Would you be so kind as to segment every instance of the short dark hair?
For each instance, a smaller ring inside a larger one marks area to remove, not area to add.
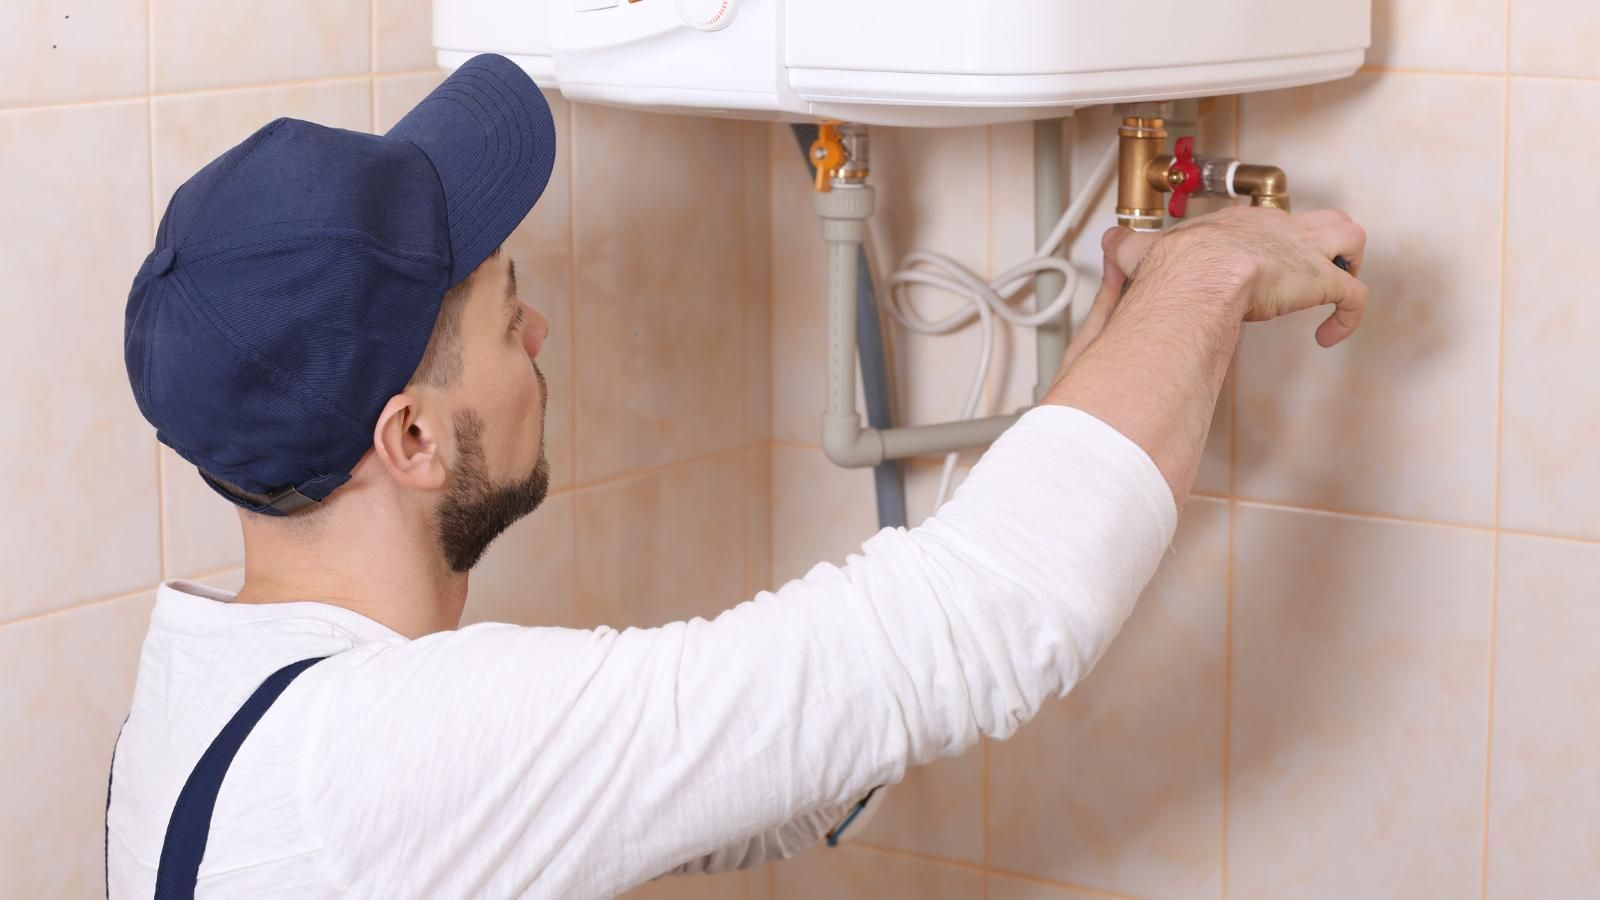
[[[446,293],[431,335],[420,362],[411,379],[411,384],[422,384],[438,388],[449,388],[460,379],[464,369],[461,341],[461,323],[466,302],[475,273],[469,275]]]
[[[411,379],[410,384],[422,384],[437,388],[448,388],[460,380],[464,369],[461,339],[461,321],[475,271],[447,291],[421,360]],[[234,499],[253,507],[263,506],[271,499],[266,495],[248,491],[210,473],[202,473],[219,488]],[[290,514],[290,518],[303,519],[323,506],[314,502]]]

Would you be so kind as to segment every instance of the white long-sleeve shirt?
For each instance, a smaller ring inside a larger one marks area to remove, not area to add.
[[[178,791],[205,747],[266,675],[299,658],[331,656],[302,674],[261,720],[236,757],[219,794],[199,882],[199,897],[606,898],[670,870],[720,868],[793,852],[868,788],[902,779],[907,767],[964,751],[984,735],[1002,740],[1086,674],[1107,647],[1156,568],[1177,524],[1172,494],[1148,455],[1113,429],[1079,410],[1048,406],[1028,413],[989,450],[951,501],[921,527],[880,531],[842,566],[826,565],[720,615],[649,629],[587,631],[483,624],[409,640],[350,610],[315,602],[235,606],[227,595],[179,582],[161,588],[142,654],[132,708],[115,755],[107,853],[112,900],[151,897],[164,830]]]

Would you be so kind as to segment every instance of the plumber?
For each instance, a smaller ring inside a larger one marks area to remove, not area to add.
[[[538,199],[551,172],[557,136],[544,98],[519,67],[498,56],[467,62],[384,136],[371,136],[280,118],[211,162],[175,191],[126,303],[125,361],[135,400],[160,437],[241,511],[247,575],[237,596],[178,581],[161,587],[141,656],[133,702],[112,757],[105,836],[109,897],[602,898],[668,873],[723,871],[790,856],[815,844],[878,786],[899,781],[908,769],[1012,733],[1084,677],[1106,649],[1161,560],[1193,481],[1213,408],[1244,323],[1327,305],[1317,342],[1330,347],[1356,330],[1368,296],[1361,282],[1329,261],[1342,255],[1358,273],[1366,236],[1344,213],[1233,209],[1156,236],[1109,231],[1103,288],[1051,391],[989,449],[955,497],[919,528],[882,531],[844,566],[825,566],[710,620],[623,631],[459,624],[473,566],[498,534],[540,505],[550,477],[542,446],[548,393],[537,363],[549,324],[520,294],[504,242]]]

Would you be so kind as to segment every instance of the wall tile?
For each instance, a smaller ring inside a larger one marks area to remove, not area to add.
[[[1593,50],[1600,41],[1600,8],[1591,3],[1568,0],[1515,0],[1511,6],[1510,29],[1511,72],[1523,74],[1587,77],[1600,77],[1600,59]]]
[[[155,85],[158,92],[182,91],[293,80],[305,80],[368,73],[370,64],[370,0],[243,0],[222,4],[199,0],[151,0]]]
[[[751,123],[741,126],[743,187],[743,273],[744,281],[742,309],[744,338],[744,440],[749,441],[769,440],[772,435],[772,287],[771,148],[768,143],[772,130],[768,125]]]
[[[284,116],[298,118],[333,127],[370,131],[371,109],[369,86],[364,82],[335,83],[158,98],[154,99],[155,197],[157,220],[180,185],[206,164],[276,118]]]
[[[877,532],[873,482],[870,469],[843,469],[834,465],[819,449],[780,447],[773,448],[772,567],[773,585],[779,585],[800,577],[819,562],[843,563],[848,554],[857,552],[863,542]]]
[[[1506,71],[1506,29],[1508,0],[1374,0],[1372,7],[1372,46],[1367,55],[1368,64],[1394,67],[1489,73]]]
[[[743,489],[744,493],[744,582],[742,594],[748,598],[763,590],[770,590],[775,586],[772,577],[772,517],[773,503],[772,461],[773,451],[769,446],[746,448],[744,455]]]
[[[244,565],[244,551],[238,508],[208,487],[197,473],[196,468],[164,445],[161,449],[163,472],[163,493],[162,514],[165,521],[166,577],[181,578]]]
[[[1600,824],[1593,812],[1600,804],[1600,763],[1594,750],[1600,746],[1600,658],[1595,655],[1593,636],[1600,632],[1600,608],[1594,604],[1594,585],[1600,582],[1600,547],[1535,538],[1502,537],[1497,614],[1488,875],[1488,898],[1600,896]]]
[[[1361,331],[1336,349],[1320,352],[1311,338],[1322,313],[1310,312],[1247,329],[1239,361],[1238,490],[1242,496],[1297,504],[1486,525],[1494,514],[1494,440],[1498,342],[1501,221],[1495,192],[1501,177],[1504,83],[1498,80],[1401,74],[1357,77],[1323,86],[1253,95],[1243,100],[1244,157],[1288,165],[1298,210],[1340,205],[1369,226],[1370,241],[1362,277],[1371,289],[1371,303]],[[1472,146],[1471,153],[1439,155],[1436,146]],[[1404,173],[1396,177],[1365,177],[1374,172]]]
[[[471,577],[467,603],[462,619],[463,625],[489,621],[531,626],[581,627],[586,623],[579,609],[574,557],[573,494],[560,493],[550,496],[540,508],[511,527],[492,546]]]
[[[0,628],[0,659],[6,660],[5,690],[0,691],[0,722],[6,723],[6,738],[0,741],[0,771],[4,772],[5,815],[0,817],[0,865],[7,897],[93,897],[104,893],[103,832],[107,779],[114,742],[129,708],[139,653],[154,597],[150,593],[92,605]]]
[[[1595,345],[1600,342],[1600,311],[1596,305],[1587,229],[1574,228],[1550,213],[1550,197],[1581,210],[1600,201],[1600,188],[1564,176],[1573,160],[1588,157],[1600,126],[1600,83],[1516,80],[1512,88],[1506,300],[1501,524],[1508,528],[1600,538],[1600,484],[1593,475],[1594,436],[1600,428],[1600,386],[1594,377]]]
[[[92,8],[35,0],[13,0],[0,6],[0,35],[7,35],[6,52],[0,55],[0,106],[39,106],[57,102],[91,100],[146,94],[147,87],[147,54],[146,3],[139,0],[119,0],[97,4]]]
[[[743,518],[742,451],[583,489],[576,494],[576,538],[577,582],[587,624],[648,627],[697,616],[710,618],[743,600],[743,565],[738,551]]]
[[[1120,896],[1099,892],[1088,893],[1038,882],[996,875],[988,875],[986,881],[988,900],[1103,900],[1107,897]]]
[[[381,72],[435,68],[435,53],[432,40],[432,0],[375,0],[376,14],[376,69]]]
[[[989,275],[987,129],[883,129],[873,130],[872,181],[877,191],[877,211],[868,225],[880,267],[879,292],[889,294],[888,274],[901,267],[907,254],[922,250],[947,256],[981,276]],[[959,419],[982,346],[976,315],[970,325],[944,336],[913,333],[884,318],[889,337],[897,421],[911,425]],[[932,321],[968,307],[967,301],[930,287],[915,284],[908,292],[914,312]],[[993,412],[987,387],[978,414]],[[818,402],[823,396],[820,371],[815,373]],[[990,378],[1010,369],[993,365]],[[814,314],[825,314],[825,305],[818,299]]]
[[[143,100],[125,103],[0,113],[0,171],[10,173],[0,234],[0,259],[11,293],[0,338],[0,377],[17,400],[0,432],[0,453],[10,463],[0,484],[0,507],[12,512],[0,526],[0,622],[152,585],[159,576],[156,442],[133,402],[122,360],[123,310],[132,278],[151,246],[147,109]]]
[[[375,96],[375,119],[373,130],[378,133],[385,133],[430,92],[444,80],[445,73],[441,71],[417,74],[382,76],[374,78],[373,85]],[[566,116],[556,115],[559,154],[564,150],[567,127]],[[552,103],[552,112],[560,95],[546,91],[546,98]],[[570,169],[570,163],[565,167]]]
[[[1187,505],[1173,551],[1114,644],[1091,676],[1060,703],[1048,705],[1038,719],[991,749],[990,850],[994,867],[1049,879],[1151,897],[1215,897],[1221,892],[1221,833],[1228,572],[1228,505],[1197,498]]]
[[[733,872],[714,876],[685,876],[665,878],[652,882],[621,895],[622,900],[747,900],[750,875],[745,872]]]
[[[982,874],[978,870],[943,865],[930,861],[846,846],[839,849],[818,851],[778,865],[774,900],[812,900],[817,897],[832,900],[976,900],[982,893]]]
[[[546,452],[550,462],[552,488],[560,490],[576,479],[573,427],[574,380],[573,365],[573,271],[571,229],[571,166],[570,147],[566,140],[559,140],[555,168],[543,195],[505,244],[518,264],[518,288],[522,299],[539,310],[550,322],[550,335],[540,353],[538,363],[547,380],[549,399],[546,413],[545,434]],[[570,136],[570,105],[558,95],[547,95],[560,135]]]
[[[863,843],[980,865],[983,861],[983,749],[975,747],[961,756],[944,758],[931,764],[910,769],[902,782],[892,787],[871,820],[855,839]]]
[[[743,214],[737,180],[740,176],[740,124],[729,121],[627,112],[590,105],[575,106],[573,133],[577,300],[575,363],[585,374],[578,384],[577,478],[584,483],[633,469],[685,460],[741,445],[741,331],[737,303],[742,286],[739,253]]]
[[[1483,825],[1492,539],[1488,533],[1241,506],[1236,510],[1231,752],[1227,849],[1230,893],[1244,898],[1463,897],[1479,894]]]

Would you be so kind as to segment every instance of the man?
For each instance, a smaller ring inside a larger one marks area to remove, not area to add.
[[[919,529],[880,532],[844,567],[828,566],[716,618],[619,633],[480,625],[457,631],[472,566],[498,533],[540,504],[549,480],[543,450],[544,384],[536,363],[548,324],[518,297],[512,261],[498,249],[544,188],[554,154],[554,130],[540,93],[511,62],[488,55],[465,64],[384,137],[283,120],[270,124],[196,174],[174,196],[128,300],[126,360],[136,399],[162,438],[242,510],[247,580],[237,597],[178,582],[162,587],[141,659],[133,706],[113,758],[106,831],[109,896],[607,897],[666,872],[717,871],[790,855],[812,844],[875,786],[900,780],[907,767],[963,751],[984,735],[1002,739],[1080,679],[1100,656],[1156,568],[1192,482],[1211,412],[1243,322],[1330,303],[1318,340],[1331,346],[1355,330],[1366,300],[1362,284],[1328,261],[1341,254],[1358,269],[1365,236],[1344,214],[1238,210],[1194,222],[1163,237],[1107,233],[1107,282],[1052,391],[987,453],[955,498]]]

